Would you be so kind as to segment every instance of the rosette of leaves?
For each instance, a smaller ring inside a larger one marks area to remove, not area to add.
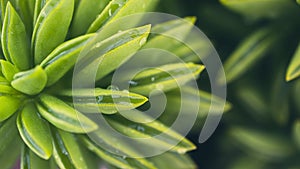
[[[138,148],[110,137],[109,133],[105,130],[91,118],[96,108],[114,128],[123,134],[132,137],[151,137],[168,129],[166,125],[157,120],[149,123],[138,124],[129,121],[119,115],[117,110],[121,109],[129,111],[142,105],[148,100],[148,93],[158,84],[166,92],[177,90],[176,81],[179,80],[185,83],[198,76],[205,69],[202,65],[193,63],[190,61],[199,61],[184,50],[178,51],[187,63],[174,63],[166,61],[157,69],[166,69],[178,74],[171,79],[163,72],[156,69],[145,69],[132,80],[140,82],[128,91],[121,91],[109,86],[108,76],[143,46],[153,47],[155,44],[168,45],[168,40],[157,35],[149,35],[151,29],[181,29],[175,21],[169,21],[160,25],[145,25],[115,32],[105,27],[117,19],[128,15],[151,10],[156,5],[156,0],[29,0],[1,0],[1,47],[2,52],[0,64],[0,155],[1,168],[11,168],[17,160],[21,159],[21,168],[68,168],[97,168],[99,164],[111,168],[195,168],[194,162],[184,153],[195,149],[195,145],[175,131],[171,131],[162,139],[157,139],[152,143],[148,143],[149,147],[159,147],[170,146],[170,142],[181,142],[168,152],[153,158],[129,158],[139,156]],[[97,69],[96,81],[104,82],[94,88],[86,88],[72,89],[72,71],[80,53],[93,38],[102,35],[88,51],[99,55],[88,59],[87,68],[100,59],[102,63]],[[88,132],[93,134],[125,156],[119,156],[102,148],[87,136]],[[74,108],[73,96],[81,99],[78,106],[90,111],[82,112]],[[189,91],[198,97],[211,98],[210,94],[201,92]],[[167,45],[165,48],[171,50],[179,47]],[[188,22],[193,23],[195,18],[185,18]],[[147,115],[140,115],[141,119],[149,119]],[[150,76],[159,77],[154,80],[149,80]],[[186,69],[190,71],[177,71]],[[188,75],[191,71],[193,76]]]

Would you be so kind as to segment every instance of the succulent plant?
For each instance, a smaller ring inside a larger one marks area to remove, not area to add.
[[[149,11],[157,4],[156,0],[18,0],[1,0],[1,39],[2,51],[0,65],[0,159],[1,169],[10,168],[20,159],[20,168],[85,168],[96,168],[100,165],[113,168],[196,168],[195,164],[185,153],[196,148],[194,144],[177,132],[172,130],[162,137],[157,138],[146,144],[133,145],[121,140],[116,140],[103,125],[95,122],[94,117],[99,113],[119,132],[130,137],[138,137],[145,138],[152,137],[169,129],[166,124],[157,120],[146,123],[137,123],[129,120],[119,114],[120,110],[129,112],[138,111],[139,115],[137,119],[144,121],[151,119],[149,115],[144,114],[137,109],[148,104],[149,92],[158,87],[166,93],[171,102],[165,116],[173,116],[174,107],[171,106],[179,101],[176,82],[186,83],[195,78],[203,71],[204,66],[191,62],[200,62],[184,46],[177,43],[172,44],[168,38],[150,33],[152,29],[156,30],[188,32],[175,20],[155,25],[142,25],[120,31],[116,20],[122,17],[137,13]],[[130,82],[130,90],[120,90],[115,86],[111,86],[112,73],[116,70],[142,48],[158,47],[177,53],[185,63],[175,63],[169,59],[164,61],[154,57],[151,62],[157,62],[161,61],[161,65],[151,69],[145,69],[135,76]],[[81,58],[85,62],[79,71],[88,78],[91,71],[96,70],[94,88],[84,86],[85,78],[81,79],[83,88],[72,88],[73,73],[74,67]],[[155,157],[139,158],[139,148],[144,147],[153,148],[170,147],[172,142],[180,142],[167,152]],[[189,93],[196,97],[204,98],[201,111],[207,113],[212,96],[208,93],[197,89],[185,88]],[[99,145],[87,135],[92,134],[117,152],[122,152],[123,156],[112,153]],[[188,17],[186,23],[194,23],[196,18]],[[174,73],[173,77],[160,70],[166,70]],[[216,104],[221,100],[215,99]],[[193,106],[193,99],[189,101]]]

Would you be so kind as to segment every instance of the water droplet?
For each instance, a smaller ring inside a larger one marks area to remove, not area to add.
[[[62,153],[67,156],[69,155],[67,151],[64,149],[62,149]]]
[[[108,13],[110,17],[111,15],[112,17],[112,9],[109,9]]]
[[[128,157],[124,155],[124,156],[121,157],[124,159],[126,159]]]
[[[97,96],[96,99],[97,103],[101,103],[102,99],[103,101],[103,96],[101,95]]]
[[[107,87],[108,90],[119,91],[119,88],[117,86],[111,85]]]
[[[147,39],[148,38],[142,38],[140,42],[139,43],[140,46],[142,46],[146,43]]]
[[[141,126],[137,126],[137,130],[143,132],[145,131],[145,128]]]
[[[134,81],[130,80],[132,81],[127,82],[131,85],[134,86],[138,85],[138,83]]]
[[[155,77],[151,77],[151,80],[152,82],[155,81]]]

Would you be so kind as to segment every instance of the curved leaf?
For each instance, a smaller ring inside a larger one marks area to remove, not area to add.
[[[53,131],[53,136],[54,134],[56,139],[54,142],[55,147],[55,151],[57,154],[57,156],[55,156],[55,159],[60,168],[64,169],[73,168],[88,169],[90,164],[86,161],[87,159],[81,146],[76,138],[73,134],[59,130],[55,131],[57,132]]]
[[[1,122],[7,119],[11,116],[20,108],[22,101],[20,98],[7,95],[0,95],[0,103],[5,103],[0,106],[0,122]]]
[[[8,82],[11,82],[12,81],[15,74],[19,72],[19,71],[14,65],[9,62],[4,60],[0,60],[1,68],[3,76],[5,77]]]
[[[284,157],[290,155],[294,151],[289,143],[289,141],[284,138],[277,135],[273,135],[273,134],[268,132],[268,133],[251,129],[243,128],[239,127],[235,127],[230,130],[230,134],[236,141],[250,150],[254,151],[258,154],[267,156],[271,158],[279,158]]]
[[[34,10],[33,19],[33,25],[35,25],[37,21],[39,15],[41,11],[45,5],[47,0],[35,0]]]
[[[37,109],[36,109],[35,105],[31,104],[27,104],[18,116],[17,120],[17,124],[19,132],[23,140],[30,149],[36,154],[40,157],[44,159],[48,159],[51,157],[52,153],[52,141],[50,132],[48,124],[39,114]]]
[[[129,83],[131,84],[130,91],[138,93],[145,95],[149,95],[151,91],[157,90],[161,90],[165,92],[169,91],[175,88],[188,82],[193,79],[196,79],[199,75],[204,69],[204,66],[191,63],[180,63],[176,64],[169,64],[158,67],[145,70],[137,74]]]
[[[47,82],[47,86],[51,86],[61,78],[73,67],[77,60],[79,54],[87,42],[89,38],[93,37],[95,35],[93,34],[89,34],[71,40],[64,43],[60,45],[44,59],[41,65],[44,68],[48,78]]]
[[[42,66],[36,66],[35,68],[27,71],[21,72],[18,73],[14,75],[14,78],[12,82],[11,83],[12,87],[19,91],[29,95],[35,95],[39,93],[43,90],[46,85],[47,81],[47,75],[45,71],[40,67]]]
[[[37,105],[38,109],[42,116],[55,126],[63,130],[75,133],[87,133],[93,131],[97,129],[97,124],[96,124],[92,121],[79,112],[62,101],[52,96],[45,94],[44,94],[40,96],[40,103]]]
[[[292,59],[288,67],[286,75],[286,81],[290,81],[300,76],[300,43],[299,45],[296,52],[295,53],[295,54]]]
[[[25,70],[31,67],[30,58],[30,47],[28,39],[26,34],[26,30],[24,25],[21,19],[15,10],[9,2],[7,4],[5,16],[3,25],[3,29],[1,39],[2,43],[2,47],[5,57],[7,60],[12,62],[15,66],[21,70]]]
[[[50,54],[52,50],[64,41],[67,34],[70,23],[72,18],[74,5],[74,0],[49,0],[43,8],[40,13],[35,24],[32,40],[31,48],[32,48],[34,55],[34,60],[35,64],[41,63],[44,58],[49,54]],[[56,25],[59,24],[59,26]]]
[[[66,97],[67,101],[70,101],[77,108],[82,112],[89,113],[96,113],[100,111],[105,114],[113,114],[119,111],[128,110],[133,109],[142,105],[148,100],[146,97],[126,91],[119,91],[106,89],[95,88],[97,89],[84,89],[68,90],[64,90],[58,93],[61,96]]]
[[[138,13],[140,13],[148,11],[156,5],[158,1],[156,0],[149,0],[145,1],[135,0],[126,0],[128,1],[122,0],[112,0],[106,7],[98,17],[91,25],[88,30],[88,33],[96,32],[98,30],[105,24],[111,23],[122,17],[133,14]]]
[[[156,169],[156,167],[151,163],[145,160],[143,163],[143,159],[130,159],[124,156],[124,157],[119,156],[111,153],[103,149],[99,146],[97,145],[89,139],[85,137],[82,137],[81,139],[88,149],[89,149],[96,154],[102,159],[115,166],[119,168],[124,168],[128,169],[141,168],[152,169]],[[136,165],[141,165],[141,167],[137,167]],[[136,163],[133,163],[134,162]]]
[[[23,21],[26,28],[27,34],[29,36],[31,36],[33,29],[33,22],[34,12],[35,4],[36,0],[25,0],[27,1],[22,0],[18,0],[17,2],[18,4],[16,5],[20,8],[19,11],[20,15]]]
[[[221,3],[225,6],[232,10],[244,15],[244,16],[249,18],[253,20],[257,19],[268,18],[274,18],[287,14],[287,13],[298,9],[293,5],[292,1],[280,0],[220,0]]]
[[[194,144],[176,132],[172,130],[168,127],[156,120],[148,123],[142,123],[138,124],[130,121],[117,115],[107,118],[107,119],[111,126],[120,132],[130,137],[137,138],[151,138],[151,142],[144,143],[144,140],[140,146],[149,148],[151,147],[154,149],[158,148],[168,149],[173,148],[169,151],[174,151],[182,154],[188,151],[194,150],[196,148]],[[146,122],[151,119],[149,116],[145,115],[141,111],[138,116],[132,118],[138,119],[142,119]],[[162,133],[164,133],[158,137],[154,137]],[[140,142],[137,139],[136,144]]]
[[[29,149],[25,146],[23,146],[21,156],[21,160],[20,169],[37,169],[47,167],[45,166],[49,167],[49,161],[42,159]]]
[[[74,15],[70,28],[69,32],[71,37],[75,37],[83,34],[86,33],[89,27],[97,17],[101,10],[102,11],[104,7],[108,4],[109,0],[101,0],[103,1],[95,0],[81,0],[78,5],[74,13]]]
[[[96,80],[99,80],[117,68],[131,57],[146,41],[147,38],[150,31],[151,25],[147,25],[141,27],[135,28],[120,32],[104,40],[102,34],[100,33],[87,45],[84,51],[87,51],[87,53],[84,53],[81,58],[84,65],[82,69],[77,76],[81,77],[80,78],[94,79],[94,74],[90,73],[96,71],[94,70],[98,70],[96,74]],[[84,81],[89,81],[88,79]]]
[[[274,28],[267,27],[267,28],[260,29],[249,36],[245,39],[229,57],[225,62],[224,64],[224,68],[226,76],[226,82],[229,83],[238,78],[257,62],[264,56],[266,55],[266,54],[278,39],[279,35],[274,33],[273,30]],[[224,79],[218,78],[220,84],[224,84],[225,83],[225,79]]]

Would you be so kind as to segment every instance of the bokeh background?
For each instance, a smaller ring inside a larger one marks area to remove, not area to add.
[[[232,109],[224,114],[221,123],[216,132],[205,144],[197,144],[198,149],[190,154],[201,169],[218,169],[222,168],[233,169],[300,169],[300,79],[296,78],[287,82],[286,77],[287,70],[293,57],[296,57],[300,38],[300,5],[294,0],[225,0],[221,1],[215,0],[162,0],[158,10],[182,17],[189,16],[197,16],[196,24],[210,39],[218,52],[225,67],[225,72],[228,77],[228,100],[232,105]],[[198,143],[199,131],[195,130],[188,136],[194,143]],[[207,90],[207,75],[203,75],[199,82],[200,87]],[[204,121],[204,117],[198,121]]]

